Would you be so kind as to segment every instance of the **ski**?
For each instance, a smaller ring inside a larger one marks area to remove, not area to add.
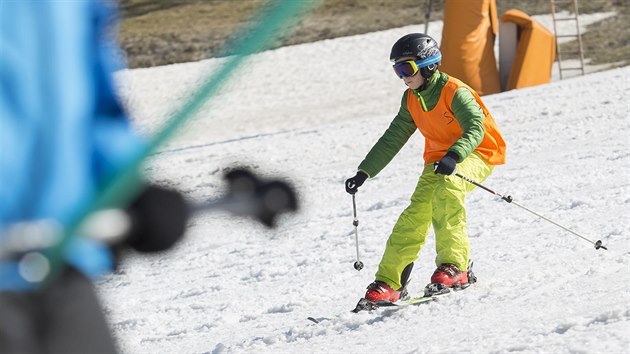
[[[370,312],[384,308],[388,308],[392,310],[399,309],[404,307],[418,305],[432,302],[437,300],[440,296],[428,296],[420,295],[413,297],[404,299],[397,302],[381,301],[373,303],[364,298],[361,298],[354,309],[350,311],[351,313]],[[329,321],[336,317],[307,317],[308,320],[316,323],[320,323],[324,321]],[[335,316],[339,317],[340,315]]]
[[[408,306],[418,305],[431,302],[437,300],[439,296],[427,296],[421,295],[415,297],[409,298],[395,302],[397,303],[386,301],[380,301],[376,303],[373,303],[368,300],[364,298],[360,299],[358,305],[350,312],[354,313],[358,313],[364,311],[371,312],[382,308],[397,309]],[[308,320],[315,323],[320,323],[324,321],[329,321],[333,319],[328,317],[307,317]]]
[[[439,297],[450,293],[452,291],[460,291],[465,289],[476,282],[477,278],[472,270],[473,266],[473,262],[470,260],[467,272],[468,278],[468,283],[464,285],[457,285],[450,288],[438,283],[430,283],[425,287],[423,295],[406,299],[395,303],[387,301],[379,301],[375,303],[363,298],[361,298],[355,307],[351,312],[356,313],[363,311],[373,311],[383,307],[403,307],[411,305],[416,305],[433,301]]]
[[[366,312],[364,311],[371,312],[383,308],[397,309],[404,307],[418,305],[432,302],[455,291],[456,292],[466,289],[471,285],[477,282],[477,278],[472,270],[473,266],[473,262],[470,260],[467,272],[468,278],[468,283],[463,285],[456,285],[450,288],[438,283],[430,283],[425,287],[422,295],[409,298],[404,290],[402,299],[397,302],[383,301],[379,301],[375,303],[363,298],[360,299],[354,309],[349,312],[353,313]],[[307,317],[307,319],[315,323],[331,320],[332,318],[323,317],[319,318],[311,317]]]
[[[350,312],[357,313],[363,311],[373,311],[385,307],[392,307],[399,308],[413,305],[417,305],[430,302],[437,300],[438,296],[428,295],[430,296],[422,295],[407,299],[396,302],[384,301],[379,301],[374,303],[364,298],[361,298],[354,309]]]

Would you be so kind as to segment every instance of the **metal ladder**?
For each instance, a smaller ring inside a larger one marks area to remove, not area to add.
[[[584,66],[583,47],[581,37],[579,24],[577,0],[550,0],[551,12],[553,23],[556,42],[556,52],[557,54],[556,59],[558,63],[559,74],[561,81],[563,78],[563,71],[571,71],[580,70],[583,76],[585,73]],[[559,49],[558,38],[569,38],[567,37],[577,38],[578,44],[578,52],[561,52]],[[559,34],[557,28],[556,23],[562,21],[575,21],[576,32],[571,34]],[[562,55],[575,55],[579,55],[580,65],[575,67],[562,67]],[[557,18],[556,15],[556,5],[564,5],[567,4],[572,4],[572,13],[569,17]]]

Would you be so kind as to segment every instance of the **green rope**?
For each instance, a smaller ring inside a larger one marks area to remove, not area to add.
[[[218,90],[229,78],[248,56],[265,49],[276,38],[283,32],[283,26],[288,26],[307,13],[308,8],[315,4],[318,0],[277,0],[270,2],[266,9],[260,11],[252,27],[241,32],[227,49],[233,49],[232,54],[218,70],[213,73],[195,93],[192,98],[183,105],[157,134],[153,137],[149,143],[119,174],[112,178],[105,188],[95,199],[91,206],[86,209],[65,232],[62,242],[47,252],[51,266],[51,271],[46,280],[50,281],[60,270],[62,266],[62,253],[64,248],[73,238],[81,224],[89,214],[97,210],[124,205],[128,203],[137,195],[142,184],[140,166],[145,159],[153,153],[193,116]]]

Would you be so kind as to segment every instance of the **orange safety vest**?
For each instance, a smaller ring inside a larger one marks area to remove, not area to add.
[[[484,130],[484,136],[480,144],[473,151],[477,153],[490,165],[499,165],[505,163],[506,146],[493,118],[477,93],[467,85],[455,78],[449,77],[442,90],[436,106],[431,110],[425,112],[412,90],[408,88],[407,99],[407,107],[415,124],[425,138],[424,160],[426,164],[432,163],[441,159],[452,145],[462,136],[463,132],[452,110],[452,103],[456,90],[461,87],[465,87],[469,89],[484,112],[483,124]]]

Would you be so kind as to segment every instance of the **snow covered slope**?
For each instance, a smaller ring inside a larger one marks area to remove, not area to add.
[[[423,306],[361,314],[348,313],[373,278],[387,238],[400,212],[406,207],[420,172],[423,140],[417,132],[387,168],[365,184],[357,195],[361,255],[366,267],[359,273],[352,268],[355,257],[351,199],[342,186],[397,112],[404,86],[393,74],[387,59],[390,44],[403,34],[422,29],[408,27],[376,33],[283,48],[257,55],[184,132],[146,164],[147,175],[154,181],[180,189],[192,200],[215,198],[223,192],[222,172],[238,164],[269,176],[286,176],[299,191],[303,208],[300,213],[283,218],[278,229],[267,231],[253,222],[221,214],[203,214],[191,220],[188,235],[175,249],[155,256],[129,255],[116,273],[99,282],[98,287],[115,335],[125,353],[200,353],[401,352],[405,353],[466,352],[626,353],[630,351],[630,147],[629,135],[630,67],[484,97],[508,144],[508,164],[497,167],[485,185],[591,238],[603,240],[609,251],[595,250],[592,245],[478,188],[468,199],[469,234],[479,282],[468,290]],[[122,94],[142,132],[153,133],[171,110],[189,97],[187,91],[222,60],[207,61],[123,72],[120,76]],[[431,235],[416,264],[409,289],[419,293],[434,270],[434,243]],[[307,320],[308,316],[331,318],[317,325]]]

